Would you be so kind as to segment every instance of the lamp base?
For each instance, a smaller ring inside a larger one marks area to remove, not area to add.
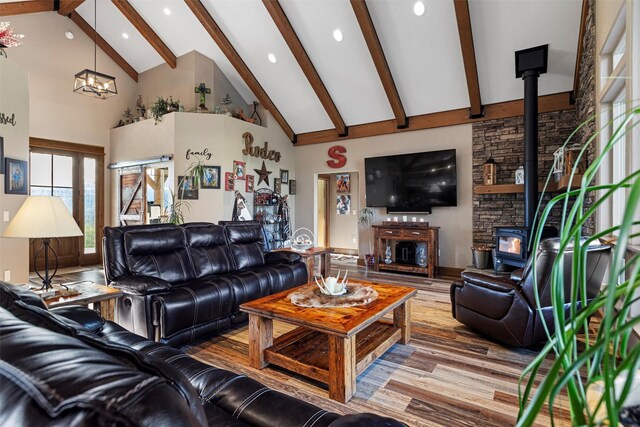
[[[51,238],[42,238],[42,245],[34,255],[33,265],[36,275],[42,279],[42,287],[37,289],[43,293],[48,292],[52,295],[54,295],[56,291],[53,291],[52,280],[56,274],[58,269],[58,257],[56,251],[50,246]],[[44,270],[44,276],[38,271],[37,264],[37,259],[41,252],[44,252],[45,265]],[[53,255],[55,260],[55,267],[53,273],[49,276],[49,255],[50,251]],[[69,289],[66,285],[62,284],[59,286],[61,286],[68,290]],[[44,298],[46,296],[40,295]]]

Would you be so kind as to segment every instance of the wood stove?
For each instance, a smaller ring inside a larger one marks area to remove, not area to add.
[[[504,264],[523,268],[529,255],[529,244],[532,238],[534,230],[534,221],[538,203],[538,77],[547,72],[548,44],[536,47],[515,52],[516,78],[522,78],[524,82],[524,169],[525,173],[524,188],[524,202],[525,226],[496,227],[496,244],[495,267],[496,271]],[[553,227],[544,227],[542,234],[543,238],[557,236],[557,230]]]
[[[523,268],[529,255],[529,246],[530,242],[533,238],[530,228],[525,226],[511,226],[509,227],[497,227],[495,232],[496,236],[495,265],[495,269],[499,270],[502,265],[508,265]],[[557,229],[554,227],[544,227],[542,234],[542,238],[553,237],[557,236]]]

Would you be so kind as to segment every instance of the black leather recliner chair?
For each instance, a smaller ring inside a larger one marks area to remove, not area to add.
[[[65,307],[49,310],[35,294],[0,282],[0,426],[60,426],[89,427],[98,426],[201,427],[273,427],[345,427],[365,425],[371,427],[402,427],[400,422],[372,414],[354,414],[341,416],[269,388],[246,376],[205,364],[168,345],[151,341],[127,331],[116,324],[105,320],[96,312],[84,307]]]
[[[463,282],[453,282],[450,291],[453,317],[462,323],[473,328],[497,341],[511,346],[528,347],[547,341],[543,320],[551,332],[555,331],[551,304],[550,285],[552,266],[558,255],[558,238],[552,238],[541,241],[535,257],[530,257],[524,268],[515,271],[510,278],[499,278],[472,272],[462,272]],[[586,260],[587,296],[589,300],[597,296],[603,283],[603,278],[610,261],[610,246],[593,243],[589,247]],[[571,298],[573,246],[565,250],[563,262],[565,305],[565,312],[568,317]],[[541,306],[537,307],[534,286],[538,290]],[[537,283],[533,278],[534,262],[537,276]]]
[[[116,302],[115,321],[136,334],[175,346],[180,346],[247,320],[246,314],[239,311],[239,306],[243,303],[306,283],[308,278],[306,266],[299,254],[292,252],[269,252],[261,225],[255,222],[235,223],[220,225],[205,223],[191,223],[178,226],[170,224],[118,227],[105,227],[103,245],[104,269],[108,284],[123,291],[125,295]]]

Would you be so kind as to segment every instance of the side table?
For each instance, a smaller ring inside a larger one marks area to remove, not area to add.
[[[309,282],[313,282],[315,267],[315,257],[319,255],[321,260],[320,267],[321,276],[326,277],[331,271],[331,254],[334,252],[334,248],[314,247],[304,250],[296,250],[289,247],[273,250],[276,251],[283,251],[283,250],[296,252],[301,255],[302,259],[307,264]]]
[[[74,305],[82,305],[86,306],[93,303],[95,309],[107,320],[114,320],[115,300],[124,294],[118,289],[102,285],[94,284],[81,284],[69,285],[69,290],[76,294],[66,296],[64,294],[45,298],[44,301],[49,308],[53,308]]]

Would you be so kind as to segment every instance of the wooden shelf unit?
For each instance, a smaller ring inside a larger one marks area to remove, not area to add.
[[[520,193],[524,193],[524,184],[497,184],[495,185],[479,185],[474,187],[474,194],[499,194]],[[565,175],[557,182],[550,182],[547,191],[550,192],[557,192],[566,190],[568,187],[570,175]],[[580,187],[583,176],[581,175],[574,175],[571,188],[576,189]],[[541,192],[544,187],[544,182],[540,182],[537,189]]]
[[[384,270],[424,274],[433,279],[438,271],[438,232],[440,227],[432,227],[427,224],[415,223],[404,225],[400,224],[396,225],[385,224],[379,225],[373,225],[375,237],[374,238],[374,267],[375,271]],[[422,242],[426,243],[427,249],[427,263],[426,267],[397,263],[385,264],[383,260],[385,255],[385,249],[388,241],[405,241]]]

